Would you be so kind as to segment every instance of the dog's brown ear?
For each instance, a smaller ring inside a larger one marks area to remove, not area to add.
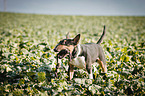
[[[66,36],[66,39],[69,39],[69,31]]]
[[[79,34],[72,40],[74,40],[74,44],[76,44],[76,46],[79,42],[80,38],[80,34]]]

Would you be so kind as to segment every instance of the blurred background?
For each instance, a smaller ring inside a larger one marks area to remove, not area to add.
[[[102,96],[143,96],[145,93],[145,24],[145,0],[0,0],[0,78],[0,96],[34,96],[73,96],[77,95]],[[100,37],[102,33],[102,29],[105,24],[106,26],[106,35],[101,44],[105,54],[108,72],[104,75],[98,63],[94,63],[92,66],[94,80],[89,81],[87,71],[83,69],[79,69],[75,67],[74,77],[73,81],[68,81],[68,63],[66,58],[62,59],[61,68],[58,73],[58,78],[55,77],[56,64],[56,54],[53,50],[60,40],[66,38],[66,34],[69,32],[70,38],[75,37],[79,32],[81,35],[80,44],[83,44],[93,42],[93,43],[97,42]],[[29,14],[22,14],[27,13]]]
[[[144,3],[145,5],[145,0],[0,0],[0,11],[3,12],[3,11],[7,12],[26,13],[44,14],[53,15],[82,15],[101,16],[145,16],[145,8]]]

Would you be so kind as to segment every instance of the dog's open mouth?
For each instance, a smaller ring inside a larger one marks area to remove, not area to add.
[[[68,55],[69,53],[69,51],[65,49],[61,50],[57,55],[57,56],[60,60],[61,59]]]

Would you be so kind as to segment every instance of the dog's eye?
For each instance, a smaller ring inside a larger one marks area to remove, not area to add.
[[[60,44],[65,45],[66,45],[66,42],[65,41],[61,41]]]
[[[62,45],[65,45],[65,41],[60,41],[61,46]]]
[[[68,45],[68,43],[66,42],[64,42],[64,45]]]
[[[62,42],[63,45],[67,44],[65,43],[67,42]]]
[[[69,45],[71,44],[67,41],[62,43],[64,43],[64,45]]]

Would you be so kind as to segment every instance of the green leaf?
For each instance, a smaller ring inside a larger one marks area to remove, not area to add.
[[[27,72],[27,75],[30,76],[37,74],[34,72]]]
[[[19,81],[19,85],[21,85],[25,84],[25,80],[24,79],[20,79]]]
[[[45,72],[39,72],[37,73],[38,79],[39,82],[43,82],[46,78],[46,76]]]

